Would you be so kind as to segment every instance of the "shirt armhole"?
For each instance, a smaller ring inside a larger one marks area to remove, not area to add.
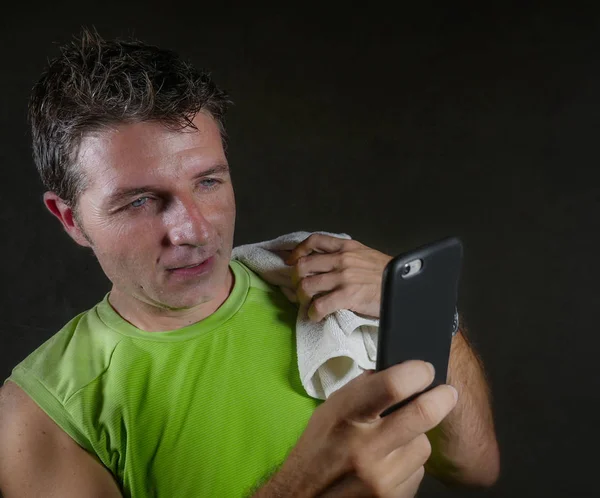
[[[80,446],[91,454],[95,454],[89,439],[81,432],[64,406],[46,387],[38,378],[22,366],[18,366],[13,369],[11,376],[7,379],[19,386],[50,418]]]

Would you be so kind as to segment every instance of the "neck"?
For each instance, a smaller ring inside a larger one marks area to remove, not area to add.
[[[191,308],[173,310],[143,301],[138,298],[124,293],[113,286],[109,296],[109,302],[115,311],[124,319],[139,329],[148,332],[156,332],[176,330],[198,322],[208,317],[218,310],[229,296],[233,288],[234,277],[230,267],[227,273],[225,285],[211,300],[197,305]]]

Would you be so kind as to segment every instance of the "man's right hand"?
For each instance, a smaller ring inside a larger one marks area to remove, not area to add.
[[[380,414],[386,409],[429,386],[434,378],[433,366],[421,361],[409,361],[380,372],[367,371],[334,393],[316,409],[304,432],[277,474],[256,494],[254,498],[266,498],[278,496],[303,497],[383,497],[406,498],[415,496],[424,474],[424,464],[431,454],[431,447],[425,433],[440,423],[456,404],[456,389],[447,385],[442,385],[420,395],[405,406],[382,418]]]

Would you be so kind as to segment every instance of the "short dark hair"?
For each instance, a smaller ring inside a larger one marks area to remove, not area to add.
[[[207,73],[194,67],[174,52],[143,43],[135,39],[105,41],[95,30],[83,29],[82,33],[60,48],[60,55],[50,61],[39,80],[33,87],[28,113],[32,134],[34,160],[44,186],[76,209],[79,194],[85,189],[85,178],[75,163],[81,141],[87,133],[97,131],[108,125],[146,121],[158,121],[173,129],[195,128],[192,119],[200,110],[209,113],[219,125],[224,146],[226,142],[224,116],[231,102],[225,92],[218,88]]]

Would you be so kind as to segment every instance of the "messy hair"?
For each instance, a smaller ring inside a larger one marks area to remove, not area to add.
[[[34,85],[29,104],[28,115],[32,133],[33,157],[44,186],[75,209],[80,195],[86,187],[86,179],[76,164],[80,144],[85,135],[111,125],[155,121],[173,129],[196,128],[192,121],[199,111],[207,112],[218,124],[224,144],[226,137],[223,119],[230,102],[226,93],[218,88],[207,73],[195,68],[172,51],[145,44],[138,40],[105,40],[94,30],[84,29],[81,34],[60,48],[60,55],[50,61],[38,82]]]

